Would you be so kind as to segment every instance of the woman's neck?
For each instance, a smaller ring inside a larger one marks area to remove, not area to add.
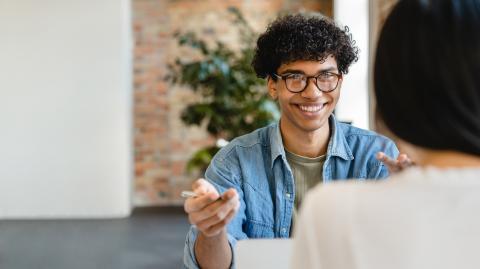
[[[441,168],[473,168],[477,167],[480,168],[480,157],[460,152],[454,151],[442,151],[422,150],[422,152],[417,155],[419,157],[415,161],[418,165],[423,166],[431,166]]]

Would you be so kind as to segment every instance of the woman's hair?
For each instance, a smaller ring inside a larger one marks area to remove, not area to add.
[[[333,55],[336,60],[339,71],[344,74],[348,72],[348,68],[352,62],[358,61],[358,49],[355,44],[347,27],[340,29],[334,22],[327,18],[317,15],[306,15],[299,14],[295,15],[289,15],[276,19],[258,39],[252,65],[258,77],[264,78],[277,72],[280,65],[289,63],[300,60],[324,61],[329,55]]]
[[[453,150],[480,156],[480,0],[403,0],[396,5],[387,19],[381,32],[377,48],[374,72],[375,93],[377,101],[377,113],[388,129],[399,138],[417,146],[437,150]]]

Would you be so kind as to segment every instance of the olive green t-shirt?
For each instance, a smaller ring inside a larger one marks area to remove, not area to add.
[[[292,171],[295,184],[295,198],[294,205],[295,205],[293,217],[293,222],[295,222],[296,217],[298,208],[300,207],[301,203],[307,192],[310,189],[318,183],[322,182],[323,176],[323,165],[325,161],[326,157],[325,155],[313,158],[306,157],[294,154],[286,150],[285,149],[287,161],[289,164]]]

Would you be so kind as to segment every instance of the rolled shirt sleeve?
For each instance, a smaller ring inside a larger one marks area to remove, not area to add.
[[[190,269],[195,269],[200,268],[197,262],[195,254],[195,242],[198,234],[198,230],[195,226],[191,226],[186,238],[184,249],[183,268]],[[236,238],[229,234],[227,234],[229,243],[232,251],[232,263],[230,268],[235,268],[235,254],[233,250],[236,244],[237,240]]]
[[[245,239],[248,237],[243,230],[242,227],[246,217],[245,212],[246,207],[241,186],[239,182],[239,167],[236,157],[228,146],[224,148],[214,157],[205,174],[205,179],[213,185],[217,190],[221,194],[230,188],[234,188],[238,192],[240,203],[240,207],[236,215],[227,226],[227,233],[228,239],[232,252],[232,263],[230,268],[235,268],[235,255],[234,250],[237,240]],[[199,268],[195,254],[195,243],[198,233],[196,226],[191,226],[186,238],[184,249],[184,259],[183,257],[184,268],[192,269],[193,268]]]

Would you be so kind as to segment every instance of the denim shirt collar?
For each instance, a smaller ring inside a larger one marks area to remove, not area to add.
[[[327,157],[332,156],[336,156],[341,158],[345,160],[353,160],[354,158],[352,151],[347,141],[342,129],[333,115],[331,115],[329,119],[330,126],[332,129],[332,135],[331,135],[327,150]]]
[[[327,150],[327,159],[332,156],[340,157],[345,160],[353,160],[354,158],[352,151],[349,146],[347,142],[344,134],[338,123],[333,114],[329,118],[329,122],[331,129],[331,134]],[[279,156],[282,156],[282,159],[286,160],[285,151],[281,134],[279,121],[271,130],[270,136],[271,158],[271,168],[276,160]]]
[[[270,138],[271,158],[271,168],[273,168],[274,163],[276,159],[280,156],[285,160],[285,152],[283,144],[283,140],[281,134],[280,128],[280,124],[278,121],[274,126],[274,128],[272,128],[271,127],[269,136]]]

